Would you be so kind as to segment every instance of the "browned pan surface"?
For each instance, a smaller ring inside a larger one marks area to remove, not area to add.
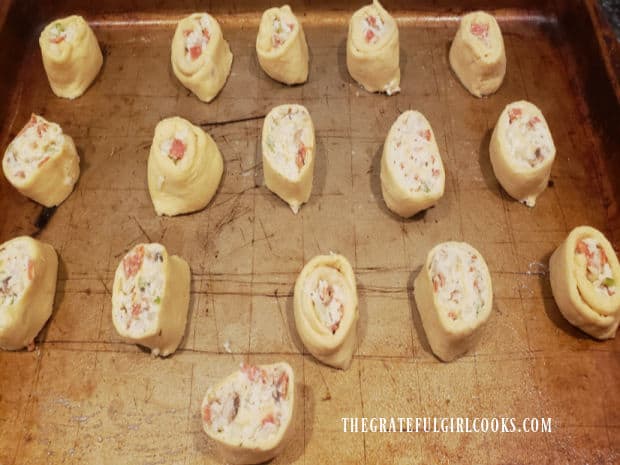
[[[506,44],[508,72],[499,93],[483,100],[470,97],[450,71],[446,53],[457,26],[452,10],[430,3],[414,12],[395,4],[400,19],[402,92],[394,97],[367,94],[350,79],[345,64],[346,23],[355,6],[340,1],[334,10],[299,5],[312,57],[309,83],[289,89],[269,79],[258,66],[254,46],[261,7],[240,3],[218,17],[234,54],[232,74],[220,96],[211,104],[200,103],[173,77],[168,60],[175,19],[198,6],[189,1],[176,8],[155,1],[127,16],[133,2],[93,5],[89,17],[106,55],[103,70],[90,90],[76,102],[55,98],[47,83],[36,41],[41,24],[55,15],[73,12],[73,2],[44,2],[40,16],[4,33],[28,39],[14,80],[8,72],[4,81],[2,150],[34,111],[58,123],[76,140],[83,171],[75,191],[43,227],[35,226],[42,209],[0,180],[0,242],[25,233],[53,244],[61,258],[55,310],[33,353],[0,353],[0,464],[183,464],[218,463],[200,425],[199,406],[208,385],[236,368],[241,361],[289,361],[299,378],[294,439],[274,463],[427,464],[615,464],[620,463],[620,339],[597,343],[566,324],[554,303],[546,272],[549,255],[575,225],[589,224],[611,235],[620,231],[614,208],[618,179],[605,171],[618,163],[618,153],[594,103],[600,100],[619,111],[606,97],[604,67],[578,54],[592,38],[571,27],[575,4],[532,11],[527,4],[497,11]],[[115,267],[128,248],[143,241],[158,241],[190,263],[193,278],[188,328],[181,349],[167,360],[155,359],[119,339],[111,323],[110,291]],[[453,363],[441,364],[430,352],[413,299],[413,280],[431,246],[443,240],[466,240],[480,250],[490,264],[495,292],[495,308],[481,344],[472,353]],[[292,290],[297,273],[312,255],[337,250],[352,262],[358,277],[361,315],[359,346],[351,369],[343,373],[321,365],[304,352],[292,320]],[[155,123],[175,114],[200,124],[214,137],[225,159],[225,175],[215,199],[203,212],[174,218],[156,217],[146,187],[146,161]],[[405,109],[421,110],[432,124],[447,171],[446,194],[436,207],[410,221],[391,216],[382,200],[378,174],[382,143],[393,120]],[[531,100],[543,110],[558,148],[550,186],[531,210],[512,200],[501,190],[491,171],[488,149],[491,130],[505,104],[520,99]],[[317,160],[312,198],[297,217],[263,185],[258,145],[263,116],[275,105],[290,102],[307,105],[316,126]],[[552,417],[553,433],[481,434],[343,434],[341,416]],[[593,72],[586,80],[582,59]]]

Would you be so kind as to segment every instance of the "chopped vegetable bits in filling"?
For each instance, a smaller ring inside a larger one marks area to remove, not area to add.
[[[164,156],[166,156],[172,160],[175,164],[182,160],[186,153],[188,142],[189,132],[184,128],[175,132],[174,136],[166,139],[160,144],[160,153]]]
[[[490,27],[488,23],[484,22],[479,22],[473,21],[470,25],[470,33],[478,40],[483,43],[486,47],[490,47],[491,43],[490,41],[489,34]]]
[[[587,279],[591,282],[595,289],[602,294],[612,296],[617,292],[615,277],[612,272],[607,255],[598,240],[591,238],[585,238],[578,241],[575,252],[578,257],[585,259],[586,275]]]
[[[58,21],[52,24],[52,26],[49,30],[49,41],[53,44],[59,44],[64,42],[71,43],[75,39],[76,33],[76,28],[74,24],[69,23],[69,24]]]
[[[434,293],[441,312],[445,312],[449,319],[454,321],[475,322],[486,303],[485,299],[489,288],[484,270],[485,266],[480,256],[467,248],[454,244],[444,244],[436,250],[429,267]]]
[[[442,167],[436,145],[433,140],[430,127],[421,114],[417,113],[404,114],[395,124],[394,132],[387,155],[389,164],[399,184],[410,193],[434,193],[441,189],[442,175]]]
[[[313,303],[315,311],[320,321],[334,334],[338,329],[344,313],[344,309],[345,295],[343,290],[339,285],[331,284],[327,280],[320,279],[317,284],[316,288],[310,292],[310,296]]]
[[[183,32],[185,40],[185,57],[193,61],[200,57],[206,48],[211,38],[210,27],[210,23],[208,15],[204,14],[199,17],[195,17],[191,19],[193,27],[187,27]]]
[[[0,313],[8,307],[12,305],[21,298],[28,285],[34,278],[34,263],[30,257],[27,249],[24,244],[16,242],[0,247]]]
[[[13,178],[24,179],[28,177],[50,160],[51,157],[59,153],[63,147],[64,137],[62,131],[59,125],[47,121],[43,118],[36,115],[32,115],[31,119],[9,146],[5,155],[5,166],[8,172]]]
[[[122,273],[115,294],[119,296],[115,310],[117,319],[132,334],[139,336],[153,329],[156,325],[165,283],[164,270],[164,260],[165,250],[161,245],[157,244],[138,245],[128,253],[122,260]]]
[[[285,106],[270,114],[267,124],[267,128],[265,145],[266,149],[265,156],[271,160],[281,174],[290,179],[297,179],[301,171],[308,163],[311,155],[312,127],[310,116],[304,108]]]
[[[242,444],[262,442],[277,434],[281,427],[288,423],[292,410],[290,395],[289,376],[287,371],[280,365],[262,367],[253,365],[242,364],[241,369],[219,387],[209,389],[202,407],[202,415],[205,426],[212,432],[226,437],[228,441]]]
[[[272,48],[276,49],[283,45],[288,40],[295,28],[295,22],[294,18],[285,18],[281,16],[276,14],[273,20],[273,33],[271,38],[271,42]]]
[[[370,13],[369,11],[361,21],[361,27],[362,33],[366,43],[371,44],[376,44],[383,36],[385,32],[385,24],[378,12]]]
[[[546,160],[553,156],[553,143],[550,132],[545,121],[534,112],[528,109],[517,106],[512,106],[507,110],[508,122],[505,135],[510,156],[521,168],[535,168],[541,164]]]

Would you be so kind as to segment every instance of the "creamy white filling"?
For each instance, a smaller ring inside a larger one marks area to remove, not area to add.
[[[576,253],[585,255],[586,263],[586,275],[588,279],[599,293],[610,296],[616,294],[616,282],[607,257],[599,241],[593,238],[584,238],[578,242],[577,246]]]
[[[391,141],[387,156],[390,165],[399,185],[411,193],[417,193],[422,192],[430,194],[438,192],[441,188],[441,181],[442,167],[440,163],[439,154],[433,141],[431,129],[422,116],[417,113],[412,113],[397,121]]]
[[[12,244],[0,246],[0,313],[8,307],[12,305],[21,298],[27,286],[34,276],[34,272],[33,263],[28,253],[26,246],[18,242],[13,242]]]
[[[515,105],[509,108],[507,112],[508,123],[505,130],[505,136],[510,158],[522,168],[529,169],[535,168],[553,155],[553,143],[550,132],[543,117],[528,109]]]
[[[294,30],[295,24],[293,18],[286,18],[276,15],[274,19],[272,24],[273,30],[272,39],[271,43],[273,48],[277,48],[283,45],[289,38]]]
[[[168,157],[176,163],[184,157],[187,148],[189,135],[187,128],[183,128],[175,132],[174,136],[163,140],[160,144],[160,154],[165,157]]]
[[[444,244],[435,252],[430,265],[430,273],[434,291],[439,307],[439,311],[444,312],[450,320],[456,321],[475,322],[486,303],[485,298],[487,294],[489,285],[486,278],[481,257],[466,248],[453,244]]]
[[[193,18],[193,28],[184,30],[183,32],[185,39],[185,50],[186,56],[193,60],[197,59],[205,50],[211,38],[210,29],[210,21],[207,15],[201,15],[200,18]]]
[[[275,114],[272,114],[267,122],[268,128],[266,135],[266,157],[271,160],[281,174],[286,177],[294,180],[298,178],[301,170],[309,161],[311,147],[307,146],[312,138],[312,128],[309,114],[303,109],[296,107],[285,107]]]
[[[63,42],[72,43],[75,39],[77,33],[75,24],[70,23],[68,24],[60,21],[56,21],[49,30],[49,41],[53,44],[59,44]]]
[[[5,156],[5,164],[12,178],[25,179],[49,161],[51,157],[57,154],[61,151],[64,141],[64,136],[59,125],[47,121],[43,118],[34,114],[31,119],[18,135],[11,143],[7,149]]]
[[[319,280],[315,289],[310,292],[310,297],[313,303],[316,313],[323,325],[335,334],[342,319],[344,310],[345,294],[342,288],[335,284],[331,284],[324,280]]]
[[[263,442],[277,433],[289,420],[292,410],[289,391],[294,387],[289,385],[289,375],[282,367],[276,366],[267,368],[259,366],[242,365],[241,370],[225,383],[214,390],[210,389],[203,404],[203,420],[206,426],[215,433],[225,436],[228,440],[242,444]]]
[[[361,31],[365,41],[370,44],[375,44],[384,36],[386,27],[385,23],[378,12],[373,9],[366,14],[364,18],[360,20]]]
[[[118,298],[115,310],[118,321],[132,334],[138,337],[149,331],[153,330],[156,326],[161,303],[162,294],[165,282],[164,269],[164,248],[157,244],[147,244],[135,247],[123,258],[120,285],[116,290]]]

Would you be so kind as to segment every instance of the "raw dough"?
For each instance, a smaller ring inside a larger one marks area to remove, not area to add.
[[[58,264],[57,254],[52,246],[26,236],[19,236],[0,245],[0,348],[7,350],[19,350],[32,344],[35,338],[51,315],[55,295]]]
[[[509,195],[530,207],[534,206],[538,195],[542,193],[547,187],[556,151],[552,137],[546,121],[540,110],[534,105],[526,101],[519,101],[507,105],[500,116],[493,132],[490,143],[490,158],[494,172],[499,182]]]
[[[495,18],[487,13],[478,10],[462,17],[459,28],[452,43],[449,54],[449,61],[453,70],[465,88],[476,97],[480,97],[494,93],[502,84],[506,69],[506,58],[502,33]]]
[[[355,12],[350,21],[347,42],[347,65],[350,75],[369,92],[384,92],[391,95],[400,91],[399,44],[399,34],[396,22],[377,0],[374,0],[372,4],[363,7]]]
[[[333,254],[316,256],[305,265],[297,279],[294,292],[294,314],[296,327],[302,341],[311,354],[320,361],[336,368],[349,369],[357,340],[357,323],[359,316],[356,282],[352,267],[344,256]]]
[[[589,226],[580,226],[572,230],[566,239],[552,254],[549,268],[552,293],[561,312],[570,323],[593,337],[601,340],[614,338],[620,321],[620,267],[617,255],[609,242],[601,232]]]
[[[263,70],[272,78],[283,83],[291,85],[305,82],[308,77],[308,49],[302,25],[297,19],[289,6],[286,5],[280,8],[270,8],[263,13],[256,42],[256,49],[259,62]]]
[[[169,256],[164,246],[156,243],[137,245],[126,254],[116,270],[112,298],[112,319],[117,332],[126,340],[150,348],[155,356],[160,355],[164,357],[174,352],[179,345],[184,335],[189,304],[190,284],[190,270],[186,261],[175,255]]]
[[[451,361],[469,351],[477,342],[481,335],[481,328],[489,318],[492,308],[493,293],[491,279],[487,265],[480,253],[467,243],[457,242],[445,242],[437,245],[429,252],[425,264],[414,281],[414,297],[428,341],[434,354],[443,361]]]
[[[65,18],[56,20],[46,26],[40,36],[39,41],[44,66],[52,91],[59,97],[73,99],[82,95],[94,80],[98,74],[103,63],[103,57],[96,36],[86,21],[80,16],[73,15]]]
[[[213,17],[205,13],[195,13],[183,19],[178,23],[172,43],[171,56],[172,67],[175,75],[183,85],[195,94],[201,101],[208,102],[214,99],[224,86],[231,69],[233,57],[228,44],[224,38],[219,23]]]
[[[238,464],[256,464],[265,462],[273,458],[283,450],[290,435],[295,402],[295,380],[292,368],[285,361],[270,365],[242,365],[241,369],[208,389],[202,404],[201,411],[204,431],[214,441],[222,457],[227,463]]]
[[[289,204],[294,213],[298,212],[301,204],[307,202],[311,195],[315,155],[315,139],[313,122],[307,110],[304,106],[292,104],[278,106],[272,109],[265,119],[262,132],[262,152],[263,168],[266,187]]]
[[[223,173],[223,159],[216,144],[211,137],[200,128],[179,117],[171,117],[163,120],[157,125],[148,160],[148,188],[157,214],[171,216],[200,210],[210,202],[218,187]]]
[[[71,193],[79,177],[80,171],[79,165],[80,161],[72,138],[64,133],[59,125],[48,121],[42,117],[33,114],[30,120],[15,138],[8,147],[3,158],[3,171],[8,181],[22,194],[47,207],[57,206],[65,200]]]
[[[383,197],[389,209],[401,216],[406,218],[432,206],[443,196],[445,183],[445,171],[433,131],[427,119],[420,113],[416,111],[406,111],[399,116],[392,126],[384,143],[380,174]]]

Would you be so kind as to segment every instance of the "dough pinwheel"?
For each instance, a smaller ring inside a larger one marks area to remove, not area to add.
[[[294,314],[296,327],[302,341],[311,354],[323,363],[338,368],[345,369],[349,368],[357,342],[357,323],[359,316],[356,282],[352,267],[345,257],[335,254],[316,256],[305,265],[296,281],[294,292]]]

